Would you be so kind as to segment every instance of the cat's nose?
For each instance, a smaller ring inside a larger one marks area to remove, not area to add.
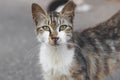
[[[56,41],[60,38],[58,37],[52,37],[51,39],[55,41]]]

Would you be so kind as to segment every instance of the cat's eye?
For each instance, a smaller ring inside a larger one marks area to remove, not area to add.
[[[47,31],[49,31],[50,30],[48,26],[42,26],[43,29]]]
[[[66,30],[66,32],[71,32],[72,31],[72,27],[68,26]]]
[[[60,26],[59,32],[60,31],[62,31],[66,29],[67,27],[67,25],[64,25]]]

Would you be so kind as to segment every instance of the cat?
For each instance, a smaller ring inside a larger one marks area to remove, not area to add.
[[[51,11],[49,12],[54,11],[60,12],[68,1],[71,1],[69,0],[53,0],[49,5],[47,9],[49,10],[47,11]],[[84,0],[73,0],[75,4],[77,7],[76,6],[76,11],[81,12],[86,12],[90,11],[92,7],[84,2]]]
[[[84,30],[80,32],[81,31],[74,32],[73,29],[73,23],[75,12],[75,6],[74,2],[70,1],[69,0],[64,7],[61,12],[49,12],[49,13],[42,9],[38,4],[34,3],[32,5],[32,14],[36,27],[37,37],[40,44],[39,61],[41,65],[43,78],[45,80],[102,80],[107,76],[111,74],[117,70],[120,69],[120,10],[118,13],[108,20],[93,27]]]

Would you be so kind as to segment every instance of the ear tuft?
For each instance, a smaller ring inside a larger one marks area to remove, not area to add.
[[[61,13],[64,15],[67,15],[65,14],[72,16],[74,16],[75,5],[73,1],[68,1],[63,9]]]

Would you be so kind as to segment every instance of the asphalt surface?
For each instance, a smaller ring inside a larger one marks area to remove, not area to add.
[[[0,80],[41,80],[40,69],[40,67],[38,61],[39,43],[37,42],[35,30],[35,26],[32,19],[31,12],[31,5],[32,3],[36,3],[40,4],[45,10],[51,0],[8,0],[0,0]],[[95,25],[108,19],[109,18],[119,10],[120,10],[120,2],[111,2],[108,0],[86,0],[86,3],[90,4],[92,7],[92,9],[88,12],[80,12],[76,11],[76,15],[74,23],[75,30],[82,30],[88,27],[91,27]],[[106,77],[106,80],[120,80],[120,78],[118,79],[119,75],[120,77],[120,73],[119,71],[116,73],[111,77]]]

